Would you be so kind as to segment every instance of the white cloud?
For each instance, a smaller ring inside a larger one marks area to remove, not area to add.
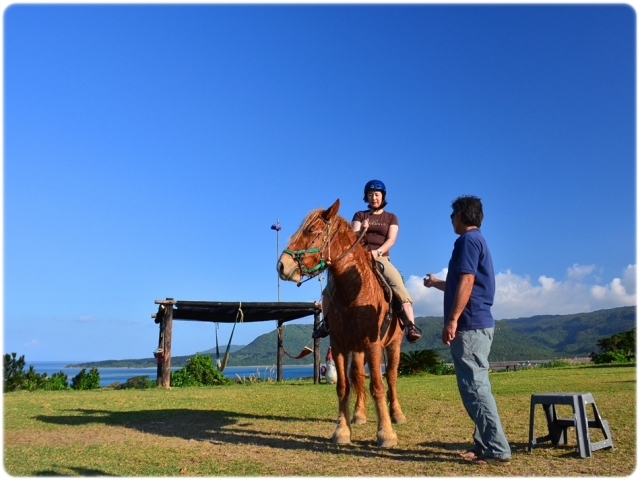
[[[572,280],[579,281],[583,279],[594,271],[595,267],[594,265],[584,266],[579,265],[575,263],[573,266],[567,269],[567,278]]]
[[[586,312],[636,304],[636,265],[628,265],[620,278],[615,278],[605,285],[589,276],[597,269],[594,265],[584,266],[575,264],[567,269],[566,278],[560,281],[546,276],[540,276],[535,284],[531,281],[530,277],[515,274],[508,270],[496,274],[496,294],[492,312],[496,319],[518,318],[544,314],[566,314]],[[424,287],[422,277],[411,275],[407,282],[407,287],[414,300],[414,310],[417,316],[443,316],[442,298],[443,293],[433,288],[428,289]],[[446,279],[446,268],[436,275],[436,277]]]

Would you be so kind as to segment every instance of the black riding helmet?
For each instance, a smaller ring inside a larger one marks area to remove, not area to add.
[[[364,190],[364,199],[365,203],[368,203],[367,195],[369,191],[380,191],[383,197],[382,200],[381,209],[387,205],[386,198],[386,189],[385,185],[382,181],[378,180],[371,180],[366,183]]]

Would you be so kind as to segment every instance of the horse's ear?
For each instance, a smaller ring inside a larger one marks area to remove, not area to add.
[[[325,221],[330,221],[337,213],[339,209],[340,205],[340,201],[338,198],[331,207],[330,207],[322,213],[322,216]]]

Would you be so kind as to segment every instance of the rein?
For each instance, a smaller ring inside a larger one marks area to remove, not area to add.
[[[286,249],[282,252],[291,255],[298,265],[301,273],[301,277],[308,277],[297,283],[298,288],[303,283],[313,278],[321,273],[332,264],[330,248],[331,249],[330,239],[332,227],[332,221],[325,222],[326,226],[324,230],[317,235],[311,243],[312,245],[324,231],[325,233],[321,246],[294,251]],[[320,252],[320,258],[318,263],[309,269],[303,263],[304,255],[309,254],[317,253]],[[350,254],[364,236],[365,232],[363,228],[354,244],[334,261],[335,264],[340,261],[349,254]],[[328,245],[328,257],[325,262],[324,253],[324,249]]]

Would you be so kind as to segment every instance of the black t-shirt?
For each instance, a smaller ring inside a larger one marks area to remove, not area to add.
[[[372,214],[368,210],[356,212],[352,220],[352,221],[358,221],[362,223],[368,218],[369,222],[369,227],[366,234],[367,243],[371,251],[372,250],[376,250],[386,241],[390,225],[399,225],[397,217],[395,214],[385,211],[380,214]],[[388,252],[384,252],[384,256],[388,256]]]

